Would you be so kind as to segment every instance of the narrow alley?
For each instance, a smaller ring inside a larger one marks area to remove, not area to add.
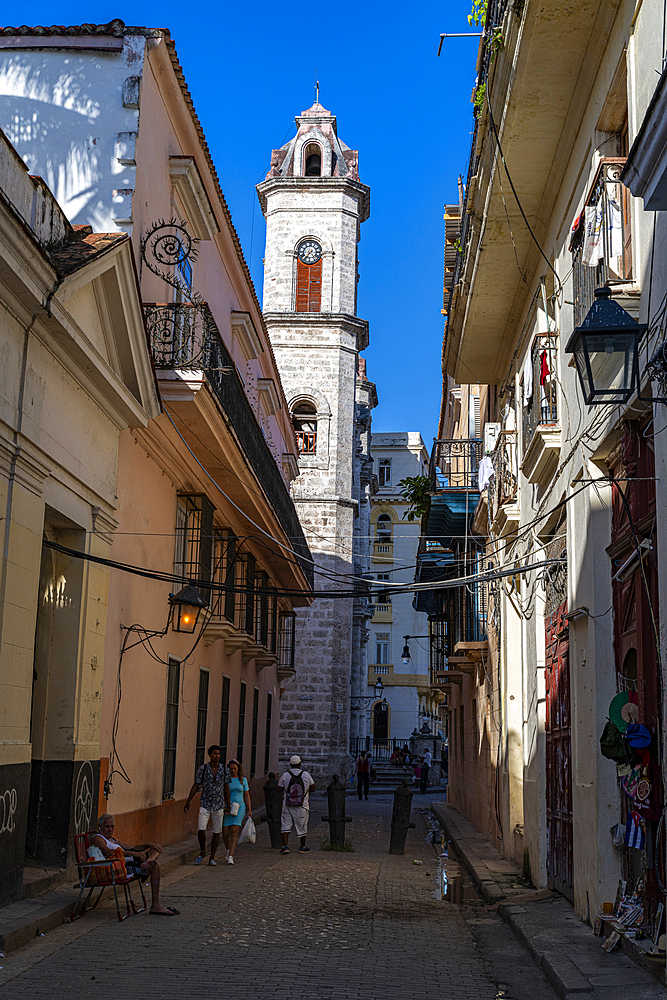
[[[270,848],[266,823],[259,824],[257,844],[239,848],[235,867],[184,866],[164,878],[163,901],[181,910],[179,916],[161,921],[144,912],[120,924],[109,901],[73,924],[67,924],[2,959],[0,992],[4,1000],[31,995],[42,998],[97,997],[185,998],[231,994],[238,1000],[260,997],[320,998],[325,1000],[378,1000],[382,998],[440,997],[461,1000],[549,1000],[556,995],[505,924],[479,896],[457,862],[438,859],[443,847],[431,844],[429,795],[413,800],[413,821],[404,856],[388,855],[391,796],[372,796],[368,802],[349,801],[351,853],[319,851],[327,826],[319,821],[325,811],[324,797],[318,794],[311,803],[311,854],[281,856]],[[440,900],[444,862],[451,896],[463,904]]]

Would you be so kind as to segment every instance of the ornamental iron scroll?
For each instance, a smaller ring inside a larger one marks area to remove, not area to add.
[[[656,350],[646,366],[645,373],[652,382],[657,382],[663,397],[667,397],[667,341],[664,341]]]
[[[148,304],[144,308],[146,324],[150,340],[155,368],[159,370],[180,370],[213,371],[229,374],[233,368],[220,365],[219,352],[216,348],[221,336],[206,303],[182,303]]]
[[[193,304],[202,300],[193,290],[188,275],[191,271],[191,267],[198,255],[198,240],[189,234],[185,226],[173,218],[169,221],[159,220],[148,229],[141,242],[141,256],[147,267],[155,274],[173,287],[186,299]]]

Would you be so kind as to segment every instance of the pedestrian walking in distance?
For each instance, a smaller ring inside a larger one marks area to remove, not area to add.
[[[248,818],[252,818],[252,813],[248,782],[244,776],[242,767],[237,760],[233,759],[228,762],[228,768],[230,775],[229,785],[231,804],[223,822],[223,836],[226,849],[226,860],[228,864],[234,864],[234,853],[239,835],[247,813]]]
[[[212,825],[212,835],[210,851],[209,865],[216,866],[215,857],[223,825],[225,809],[230,803],[229,772],[225,765],[220,763],[221,749],[219,745],[211,745],[208,750],[209,762],[201,765],[197,770],[195,780],[188,795],[183,811],[187,814],[192,799],[197,792],[201,791],[200,805],[198,821],[198,837],[200,848],[199,856],[195,860],[196,865],[200,865],[206,856],[206,829],[210,818]]]
[[[357,777],[357,792],[359,801],[362,801],[362,789],[366,800],[368,800],[369,793],[370,779],[371,762],[365,751],[361,751],[355,763],[355,770]]]
[[[429,771],[432,761],[432,755],[430,750],[426,749],[421,765],[420,780],[420,793],[423,794],[427,791],[429,775]]]
[[[293,826],[300,840],[299,853],[307,853],[311,850],[306,845],[307,832],[309,813],[309,791],[314,784],[314,780],[311,775],[300,767],[302,761],[298,755],[293,755],[290,759],[290,767],[281,777],[278,784],[283,790],[284,795],[281,816],[281,825],[282,843],[281,854],[289,854],[288,841]]]

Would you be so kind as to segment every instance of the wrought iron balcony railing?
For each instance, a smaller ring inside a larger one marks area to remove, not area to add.
[[[438,439],[434,443],[431,455],[429,470],[430,484],[432,490],[437,493],[447,489],[478,490],[478,473],[483,444],[481,439]]]
[[[517,495],[517,472],[516,431],[501,431],[501,432],[492,457],[494,472],[489,494],[490,518],[494,521],[501,507],[505,504],[513,502]]]
[[[630,195],[628,189],[621,184],[619,178],[626,161],[626,157],[605,157],[600,162],[597,173],[574,231],[570,246],[573,259],[573,280],[574,326],[579,326],[593,303],[595,288],[608,284],[631,281],[632,277],[632,258],[630,216]]]
[[[531,354],[532,388],[529,395],[525,387],[525,375],[522,387],[522,451],[524,458],[539,426],[558,425],[558,387],[556,375],[557,351],[555,337],[539,336],[535,340]]]
[[[291,497],[258,423],[230,354],[224,344],[207,303],[144,304],[144,312],[156,370],[194,370],[203,372],[219,403],[224,419],[231,427],[283,529],[290,545],[298,554],[303,571],[312,586],[313,573],[310,552]]]

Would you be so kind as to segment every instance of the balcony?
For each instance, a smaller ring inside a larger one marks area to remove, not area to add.
[[[374,541],[373,547],[372,562],[375,563],[393,563],[394,559],[393,552],[393,543],[385,541]]]
[[[574,327],[579,326],[593,304],[595,288],[605,285],[624,285],[632,281],[632,253],[630,219],[630,193],[619,180],[626,161],[625,157],[607,157],[600,160],[596,175],[585,202],[584,208],[575,224],[574,231],[570,244],[573,266]]]
[[[230,426],[244,456],[248,461],[292,548],[298,553],[302,570],[311,586],[313,581],[311,557],[292,499],[276,462],[265,440],[232,359],[224,344],[212,315],[206,303],[168,303],[164,304],[145,304],[144,312],[155,368],[159,371],[187,371],[203,373],[220,406],[225,422]]]
[[[372,623],[389,623],[393,622],[392,604],[388,603],[376,603],[374,606],[374,613],[372,619],[371,618]]]
[[[535,338],[531,352],[531,368],[532,386],[526,387],[526,373],[521,385],[523,458],[521,468],[525,477],[532,483],[541,483],[546,481],[555,468],[560,450],[560,429],[558,413],[557,351],[555,337],[539,335]]]
[[[499,536],[514,529],[519,520],[519,511],[517,494],[518,476],[516,432],[512,430],[502,430],[492,456],[494,472],[488,490],[489,517],[493,533]]]
[[[436,493],[452,490],[478,490],[478,470],[482,455],[482,439],[438,439],[434,443],[429,466],[429,474],[431,489]]]
[[[483,441],[476,439],[438,439],[434,443],[429,466],[430,496],[429,510],[422,523],[423,532],[418,559],[416,582],[438,581],[455,572],[453,567],[461,538],[471,534],[473,516],[480,498],[478,471],[482,455]],[[415,610],[431,615],[439,614],[439,606],[434,592],[425,590],[417,593],[413,602]]]

